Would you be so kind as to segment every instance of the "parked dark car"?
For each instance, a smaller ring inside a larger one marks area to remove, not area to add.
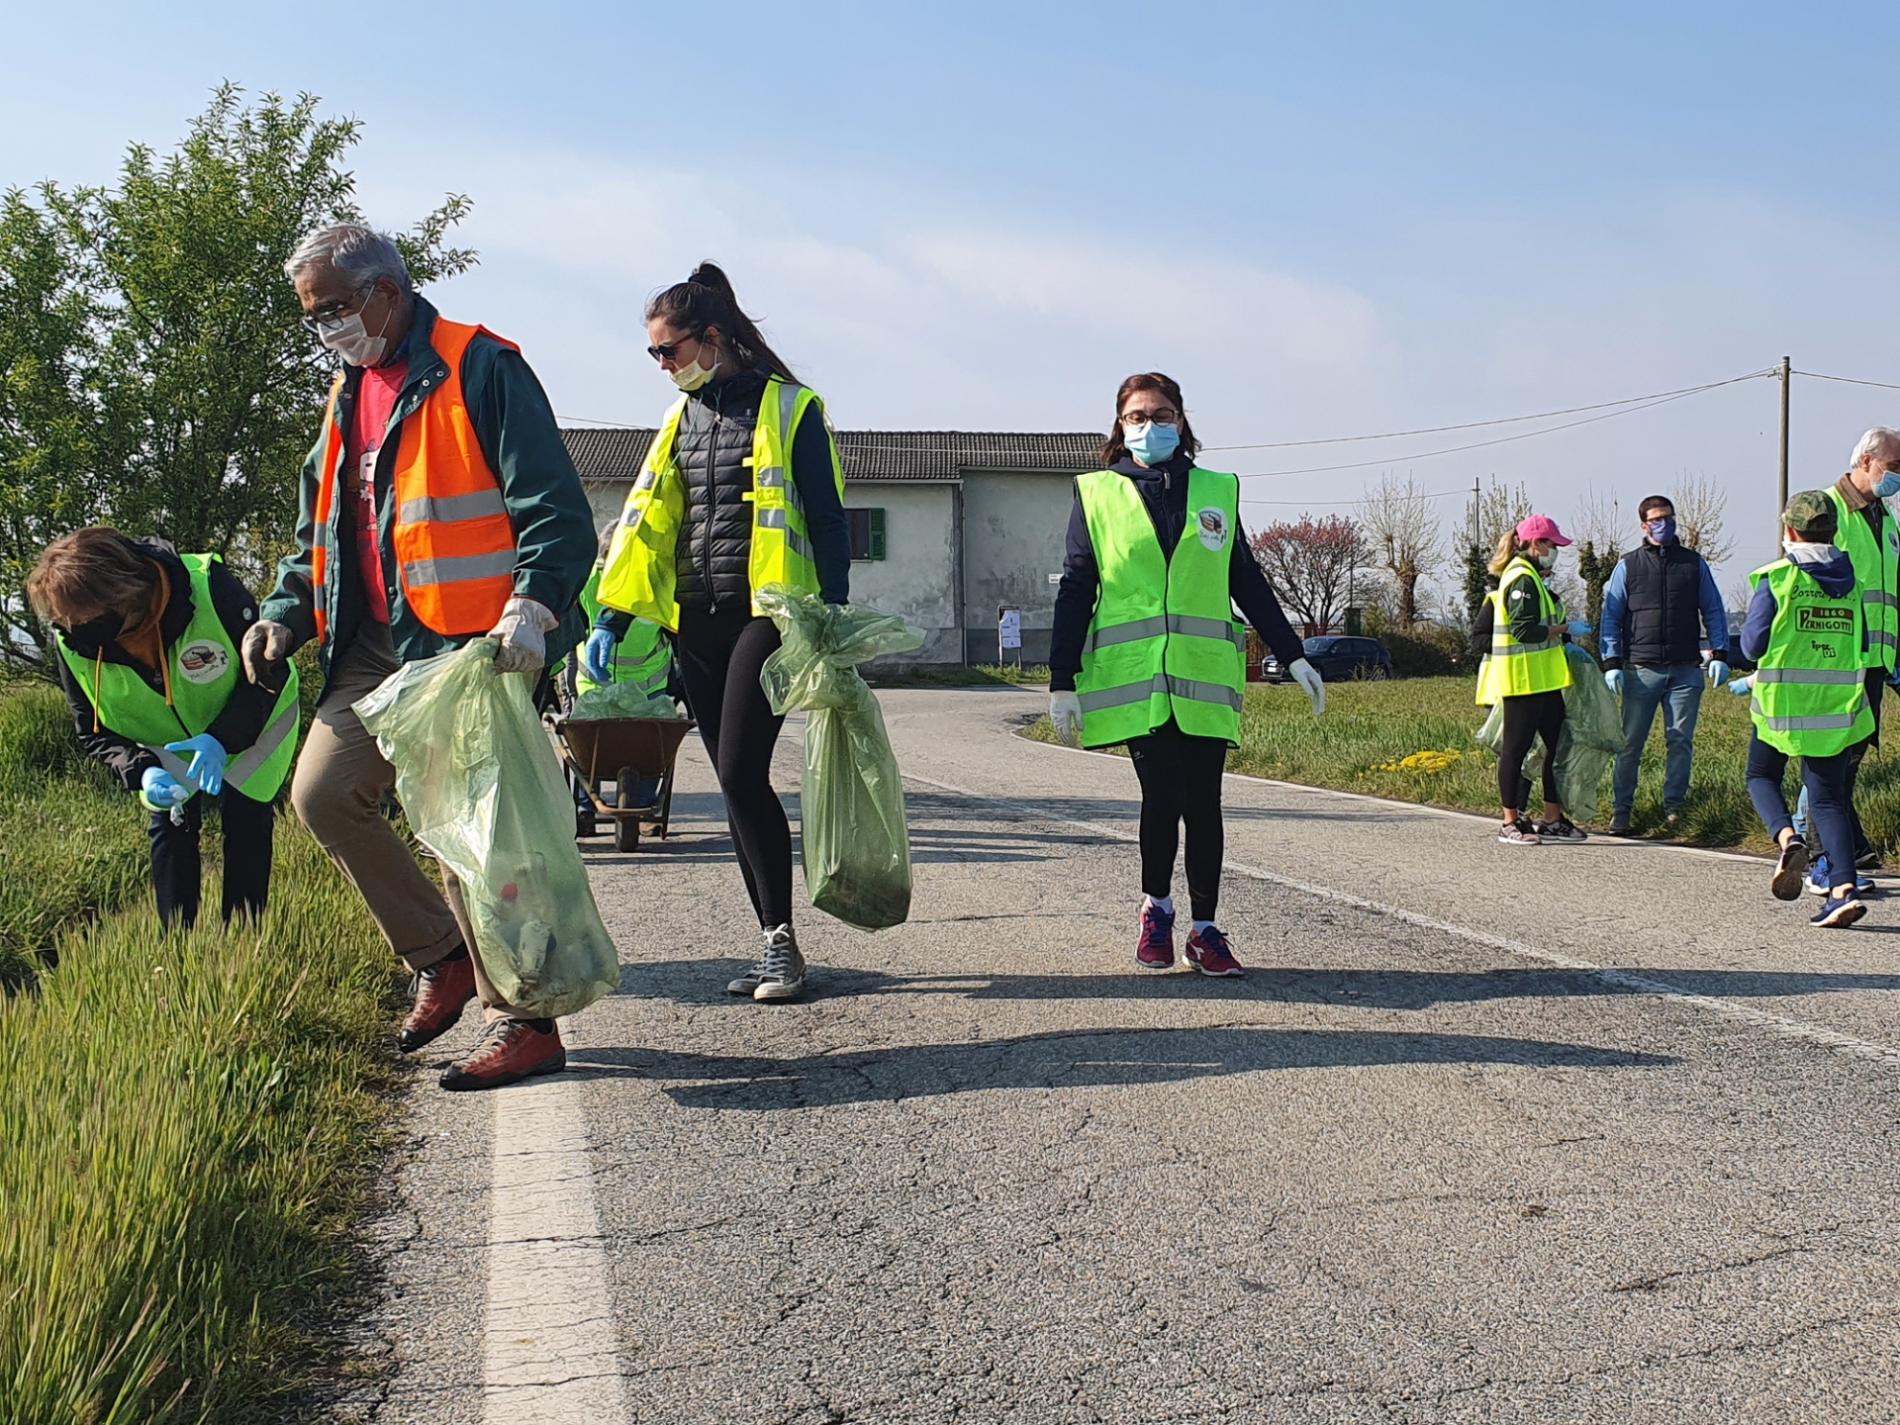
[[[1304,641],[1305,658],[1327,683],[1359,678],[1384,679],[1391,677],[1392,661],[1389,651],[1375,639],[1367,637],[1330,635],[1309,638]],[[1287,681],[1288,675],[1275,657],[1269,654],[1262,663],[1262,676],[1268,681]]]

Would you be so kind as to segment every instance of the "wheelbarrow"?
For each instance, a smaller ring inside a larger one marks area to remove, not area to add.
[[[681,741],[696,726],[690,718],[575,720],[557,716],[551,723],[558,750],[586,803],[577,795],[577,837],[593,835],[598,817],[613,821],[615,849],[634,852],[639,847],[642,821],[651,825],[654,834],[663,839],[668,833],[676,760]]]

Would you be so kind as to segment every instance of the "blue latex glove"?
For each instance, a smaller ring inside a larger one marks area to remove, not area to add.
[[[1571,619],[1567,625],[1567,631],[1574,638],[1582,638],[1590,635],[1593,627],[1586,619]]]
[[[1738,697],[1751,695],[1752,689],[1751,675],[1738,678],[1728,683],[1727,687],[1729,692]]]
[[[165,750],[177,753],[191,752],[192,759],[187,769],[186,780],[208,795],[216,796],[222,791],[227,754],[222,744],[208,733],[202,733],[193,737],[167,744]]]
[[[1726,661],[1719,657],[1714,657],[1708,665],[1708,675],[1711,685],[1718,685],[1728,680],[1731,671]]]
[[[581,661],[583,674],[594,684],[605,686],[613,682],[612,664],[618,640],[606,629],[596,628],[591,630],[585,643]]]
[[[1624,673],[1620,668],[1604,672],[1604,681],[1611,694],[1620,698],[1623,694],[1624,684]]]
[[[160,767],[151,767],[142,774],[139,796],[142,803],[149,810],[161,812],[180,806],[190,798],[192,791],[174,778],[171,773]]]

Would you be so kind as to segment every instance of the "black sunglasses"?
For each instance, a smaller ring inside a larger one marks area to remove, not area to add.
[[[646,349],[649,356],[656,361],[676,359],[682,344],[687,341],[703,341],[703,333],[697,333],[678,342],[655,345],[649,345]]]

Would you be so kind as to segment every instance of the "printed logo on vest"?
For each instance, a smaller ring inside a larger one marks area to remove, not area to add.
[[[1198,536],[1203,546],[1210,551],[1217,552],[1225,546],[1228,535],[1227,521],[1223,510],[1217,507],[1206,507],[1197,512],[1196,519]]]
[[[1824,605],[1797,608],[1797,629],[1801,632],[1851,632],[1854,625],[1854,611],[1847,607]]]
[[[215,681],[225,673],[229,663],[229,656],[226,650],[217,643],[207,640],[199,640],[186,645],[178,654],[178,668],[186,680],[196,684],[207,684]]]

